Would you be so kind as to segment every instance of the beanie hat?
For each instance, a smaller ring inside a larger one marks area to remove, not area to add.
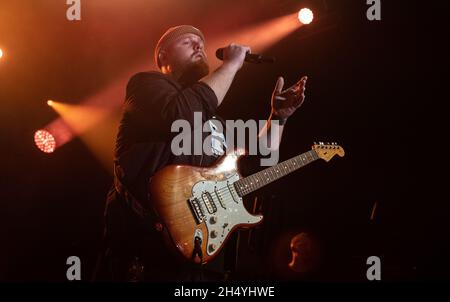
[[[156,46],[154,56],[155,54],[155,61],[158,67],[161,68],[160,62],[159,59],[159,54],[160,50],[165,48],[177,38],[182,35],[187,33],[191,33],[196,35],[200,37],[204,42],[205,40],[204,36],[200,30],[190,25],[180,25],[178,26],[172,27],[167,30],[161,37],[158,42]]]

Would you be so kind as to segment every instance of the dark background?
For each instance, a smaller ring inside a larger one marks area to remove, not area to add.
[[[284,75],[288,86],[302,75],[309,76],[305,105],[288,121],[283,140],[281,158],[286,159],[309,149],[313,141],[336,141],[344,147],[347,156],[333,159],[330,163],[318,162],[278,182],[260,196],[267,221],[250,235],[254,245],[248,246],[247,240],[240,240],[241,257],[237,267],[243,279],[257,272],[273,273],[288,260],[288,241],[290,235],[307,230],[319,240],[322,252],[322,273],[326,280],[366,280],[366,258],[374,255],[382,258],[382,280],[439,280],[447,278],[448,258],[448,206],[445,199],[419,190],[431,175],[421,172],[425,157],[433,164],[427,145],[417,140],[422,131],[423,115],[420,99],[421,84],[418,69],[418,28],[416,4],[410,1],[382,1],[382,21],[368,21],[366,17],[367,1],[289,1],[285,0],[223,1],[169,1],[148,9],[145,1],[82,1],[82,22],[70,22],[65,19],[66,1],[2,1],[0,5],[0,47],[7,51],[10,58],[0,61],[0,120],[2,172],[1,178],[0,249],[0,280],[30,281],[37,280],[66,280],[66,257],[74,255],[81,257],[83,279],[90,278],[102,233],[102,217],[106,193],[113,177],[78,137],[48,156],[36,148],[33,141],[34,132],[59,116],[44,103],[51,97],[76,104],[111,83],[141,59],[150,62],[133,72],[147,69],[153,59],[152,52],[158,37],[169,26],[189,23],[200,27],[208,35],[235,30],[242,26],[294,12],[303,3],[316,9],[323,16],[308,27],[301,28],[265,51],[278,59],[274,65],[247,65],[240,71],[219,113],[226,119],[265,119],[269,111],[269,101],[277,76]],[[233,5],[245,7],[251,14],[224,15],[213,22],[206,17]],[[378,203],[375,219],[370,221],[373,202]],[[248,236],[248,232],[241,232],[241,238]]]

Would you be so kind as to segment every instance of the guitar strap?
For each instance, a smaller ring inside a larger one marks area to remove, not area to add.
[[[145,221],[149,220],[158,224],[160,220],[154,210],[149,210],[143,207],[139,201],[126,187],[123,183],[121,179],[120,167],[116,161],[114,161],[114,187],[118,194],[122,196],[127,204],[138,217]]]

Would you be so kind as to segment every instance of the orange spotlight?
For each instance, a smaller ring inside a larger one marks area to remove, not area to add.
[[[4,57],[3,56],[3,52],[1,48],[0,49],[0,58]]]
[[[253,25],[244,28],[236,32],[234,32],[220,36],[217,35],[208,42],[207,49],[208,57],[215,57],[215,50],[218,48],[223,47],[231,43],[237,43],[251,46],[252,53],[259,53],[272,46],[302,26],[299,22],[297,12],[293,12],[293,13]],[[215,68],[219,66],[219,61],[215,60],[210,62],[210,67]]]
[[[298,14],[298,18],[301,23],[306,25],[311,23],[313,19],[313,13],[310,9],[306,8],[302,8],[299,12]]]
[[[48,100],[47,103],[48,106],[52,107],[53,105],[53,101],[52,100]]]
[[[65,124],[67,124],[74,134],[80,135],[98,123],[110,113],[110,109],[104,106],[97,105],[93,105],[86,103],[80,105],[76,105],[58,102],[59,101],[52,101],[50,106],[60,115],[61,120],[63,120]]]
[[[41,129],[35,132],[34,139],[36,146],[42,151],[46,153],[51,153],[55,150],[56,144],[55,138],[53,136],[49,131]]]

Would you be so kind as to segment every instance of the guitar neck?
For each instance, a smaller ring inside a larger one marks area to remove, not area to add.
[[[238,194],[242,197],[285,176],[311,163],[319,158],[315,150],[311,150],[297,156],[273,166],[265,169],[261,171],[239,180],[234,183],[235,188]]]

